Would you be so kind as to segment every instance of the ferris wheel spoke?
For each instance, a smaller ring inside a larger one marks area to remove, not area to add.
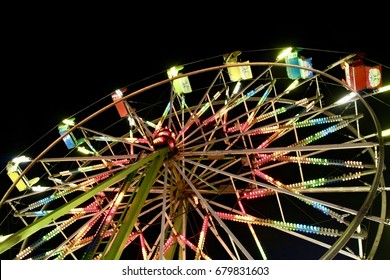
[[[249,259],[253,259],[249,252],[245,249],[241,243],[234,235],[230,230],[216,214],[212,207],[210,206],[197,189],[188,178],[181,170],[179,166],[178,166],[174,163],[175,164],[175,168],[181,173],[183,177],[197,196],[205,205],[212,215],[219,223],[222,227],[229,235],[230,237],[234,239],[235,244],[239,247],[245,256]]]

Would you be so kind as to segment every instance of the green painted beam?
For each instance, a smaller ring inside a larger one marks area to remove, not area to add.
[[[156,151],[134,163],[135,164],[130,165],[125,169],[119,172],[115,175],[109,178],[95,187],[77,197],[65,204],[56,209],[45,216],[40,218],[31,224],[14,233],[2,242],[0,244],[0,254],[6,251],[18,243],[26,239],[33,234],[41,229],[60,217],[68,213],[72,209],[78,206],[100,192],[124,179],[129,174],[142,167],[149,162],[154,160],[156,158],[161,158],[161,154],[166,154],[166,150],[162,149]]]
[[[155,180],[160,168],[164,161],[166,154],[160,153],[159,156],[154,159],[147,168],[145,176],[143,179],[134,199],[123,220],[123,222],[112,243],[108,245],[108,249],[101,258],[101,260],[118,260],[121,256],[126,244],[128,238],[133,229],[136,222],[146,199],[149,193],[151,188],[154,184]]]
[[[176,215],[173,226],[176,231],[182,234],[183,234],[182,230],[183,224],[183,219],[184,215]],[[171,246],[164,255],[164,258],[167,260],[173,260],[175,256],[175,252],[177,251],[178,243],[177,241],[176,243]],[[183,256],[180,256],[181,255],[180,252],[182,251],[179,251],[179,257],[178,259],[183,259]],[[174,232],[171,232],[171,236],[175,234]],[[180,204],[179,208],[183,205],[181,204]],[[179,231],[177,230],[180,229]]]

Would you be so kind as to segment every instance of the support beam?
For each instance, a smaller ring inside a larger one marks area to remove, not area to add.
[[[124,218],[119,230],[116,235],[111,244],[108,245],[108,249],[102,256],[101,260],[118,260],[121,256],[126,244],[128,238],[133,229],[145,201],[148,195],[150,190],[153,185],[158,174],[159,170],[163,163],[166,155],[164,153],[160,152],[158,156],[153,160],[147,168],[146,173],[130,207]]]
[[[157,158],[161,159],[166,152],[164,149],[154,152],[146,157],[141,159],[113,176],[70,201],[61,206],[55,210],[37,220],[31,224],[23,228],[10,236],[2,242],[0,244],[0,254],[1,254],[17,244],[18,243],[26,239],[36,232],[43,228],[57,219],[66,214],[72,209],[75,208],[105,189],[119,182],[125,178],[131,173],[140,168],[149,162],[154,160]]]

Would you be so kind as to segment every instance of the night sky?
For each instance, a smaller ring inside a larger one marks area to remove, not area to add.
[[[26,150],[53,128],[63,119],[81,110],[115,90],[166,70],[173,65],[188,63],[238,50],[254,50],[280,48],[292,46],[329,51],[352,52],[364,52],[367,58],[382,65],[389,74],[390,60],[388,45],[384,43],[388,24],[366,11],[346,13],[332,9],[321,18],[315,11],[300,11],[298,6],[285,15],[276,13],[270,20],[264,18],[271,10],[246,11],[232,6],[212,12],[210,7],[189,7],[175,13],[171,8],[161,13],[157,7],[151,11],[145,7],[136,7],[124,10],[117,8],[111,12],[105,11],[105,7],[81,10],[77,8],[49,7],[49,13],[38,9],[33,13],[27,8],[23,11],[9,10],[13,17],[2,26],[2,45],[1,78],[3,91],[0,111],[2,122],[0,157],[0,180],[1,196],[10,182],[3,168],[9,160]],[[384,241],[378,252],[378,259],[390,259],[390,253],[384,248],[390,246],[390,230],[388,226],[383,236]],[[390,112],[390,107],[384,106],[385,110],[377,113],[382,117]],[[390,105],[390,97],[385,97],[383,101]],[[371,21],[375,21],[376,28],[372,28]],[[44,142],[37,147],[44,147]]]

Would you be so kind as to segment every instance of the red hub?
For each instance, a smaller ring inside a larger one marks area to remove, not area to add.
[[[170,129],[167,127],[163,127],[165,128],[161,128],[156,134],[155,132],[155,136],[153,140],[153,144],[155,148],[159,147],[168,146],[172,152],[173,151],[176,149],[176,145],[175,140],[176,134]]]

